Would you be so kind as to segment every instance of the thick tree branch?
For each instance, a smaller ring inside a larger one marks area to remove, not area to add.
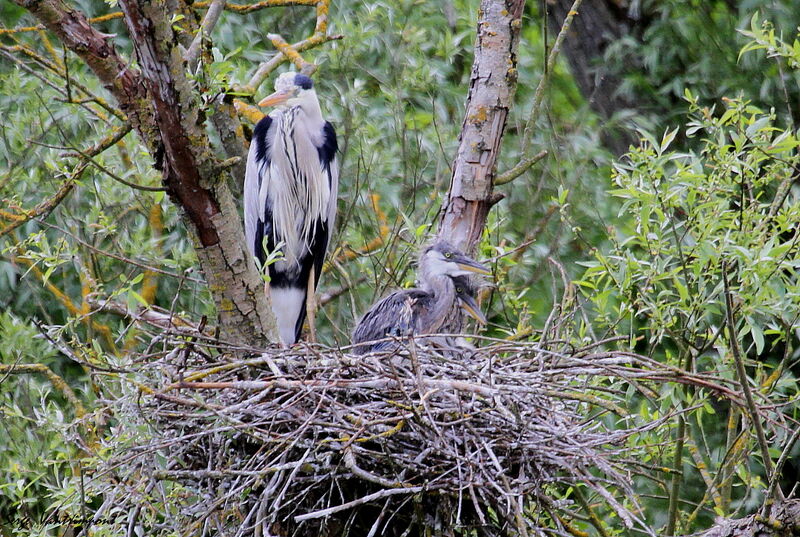
[[[704,532],[695,535],[700,537],[782,537],[796,535],[800,524],[800,500],[795,499],[787,501],[779,501],[774,503],[766,515],[755,514],[739,519],[732,519],[718,518],[713,526]]]
[[[167,15],[166,10],[159,12],[155,6],[144,6],[132,1],[120,2],[141,66],[143,82],[150,94],[154,108],[155,122],[164,151],[164,181],[176,202],[185,208],[189,219],[197,228],[198,239],[203,246],[215,245],[219,240],[218,232],[209,219],[220,212],[219,204],[209,191],[201,185],[200,167],[203,163],[198,161],[192,149],[194,143],[201,140],[191,140],[186,126],[197,121],[197,111],[185,105],[180,96],[179,83],[188,86],[182,72],[174,73],[172,53],[174,39]]]
[[[226,4],[226,0],[213,0],[186,54],[185,60],[189,71],[194,72],[199,60],[202,43],[204,38],[210,35],[220,18]]]
[[[484,227],[488,211],[491,207],[493,179],[501,142],[516,87],[517,73],[517,52],[524,0],[507,0],[503,2],[482,0],[480,5],[472,71],[465,115],[454,165],[448,199],[442,211],[439,235],[466,251],[472,250],[479,240]]]

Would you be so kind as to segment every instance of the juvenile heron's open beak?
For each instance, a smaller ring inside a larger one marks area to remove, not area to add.
[[[262,107],[269,106],[274,106],[284,102],[293,96],[293,92],[289,90],[282,90],[274,93],[270,95],[259,101],[258,105]]]
[[[468,295],[459,296],[459,305],[465,312],[482,325],[486,325],[488,321],[474,298]]]

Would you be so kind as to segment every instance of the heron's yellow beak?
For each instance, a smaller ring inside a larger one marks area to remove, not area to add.
[[[488,321],[476,302],[470,296],[461,297],[459,304],[462,309],[471,317],[482,325],[486,325]]]
[[[468,260],[464,259],[456,262],[459,268],[466,271],[484,275],[491,275],[490,269],[486,266],[470,259]]]
[[[289,90],[282,90],[274,93],[270,95],[259,101],[258,105],[262,107],[270,106],[274,106],[280,104],[284,102],[293,96],[293,92]]]

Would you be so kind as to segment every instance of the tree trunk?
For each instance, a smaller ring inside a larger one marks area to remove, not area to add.
[[[617,40],[630,33],[634,21],[629,18],[627,8],[617,1],[605,0],[594,0],[582,3],[579,13],[574,19],[561,48],[568,61],[572,75],[582,94],[594,111],[604,119],[609,119],[617,112],[627,109],[635,109],[637,103],[617,92],[622,80],[604,64],[604,55],[608,46]],[[546,0],[548,28],[556,35],[572,5],[573,0]],[[602,137],[604,145],[617,155],[624,154],[634,139],[629,132],[621,129],[613,131],[604,130]]]
[[[456,155],[448,198],[443,207],[438,237],[449,241],[464,251],[472,251],[480,239],[489,209],[496,201],[492,195],[495,168],[508,115],[516,87],[517,75],[517,51],[524,0],[482,0],[480,4],[472,70],[465,114]]]
[[[234,343],[254,345],[277,340],[274,319],[254,262],[246,252],[241,222],[226,177],[229,171],[214,157],[201,114],[200,105],[185,75],[185,67],[165,3],[140,0],[124,0],[120,3],[142,72],[132,69],[116,52],[109,36],[100,33],[90,26],[83,14],[70,8],[61,0],[15,0],[28,9],[71,50],[81,57],[114,96],[153,156],[156,168],[162,170],[164,183],[173,202],[183,209],[183,219],[192,237],[199,261],[217,308],[220,338]]]

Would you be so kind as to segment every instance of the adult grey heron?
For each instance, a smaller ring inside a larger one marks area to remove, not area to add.
[[[452,310],[457,306],[484,324],[486,320],[474,298],[474,289],[467,277],[472,273],[490,274],[487,267],[462,253],[445,241],[440,241],[424,249],[419,262],[418,274],[421,287],[397,291],[382,299],[371,307],[358,323],[352,335],[352,344],[358,344],[383,339],[390,336],[402,336],[437,333],[451,316]],[[360,354],[385,348],[391,343],[382,342],[369,345],[357,345],[353,353]]]
[[[248,248],[263,268],[269,254],[279,249],[283,255],[268,267],[270,296],[281,340],[285,345],[298,341],[306,313],[306,304],[309,292],[313,295],[319,280],[323,263],[335,221],[338,188],[337,141],[333,126],[322,117],[319,101],[310,78],[302,73],[288,72],[280,75],[275,82],[275,92],[259,102],[259,106],[276,106],[274,110],[255,126],[249,150],[244,187],[244,209],[245,231]]]

